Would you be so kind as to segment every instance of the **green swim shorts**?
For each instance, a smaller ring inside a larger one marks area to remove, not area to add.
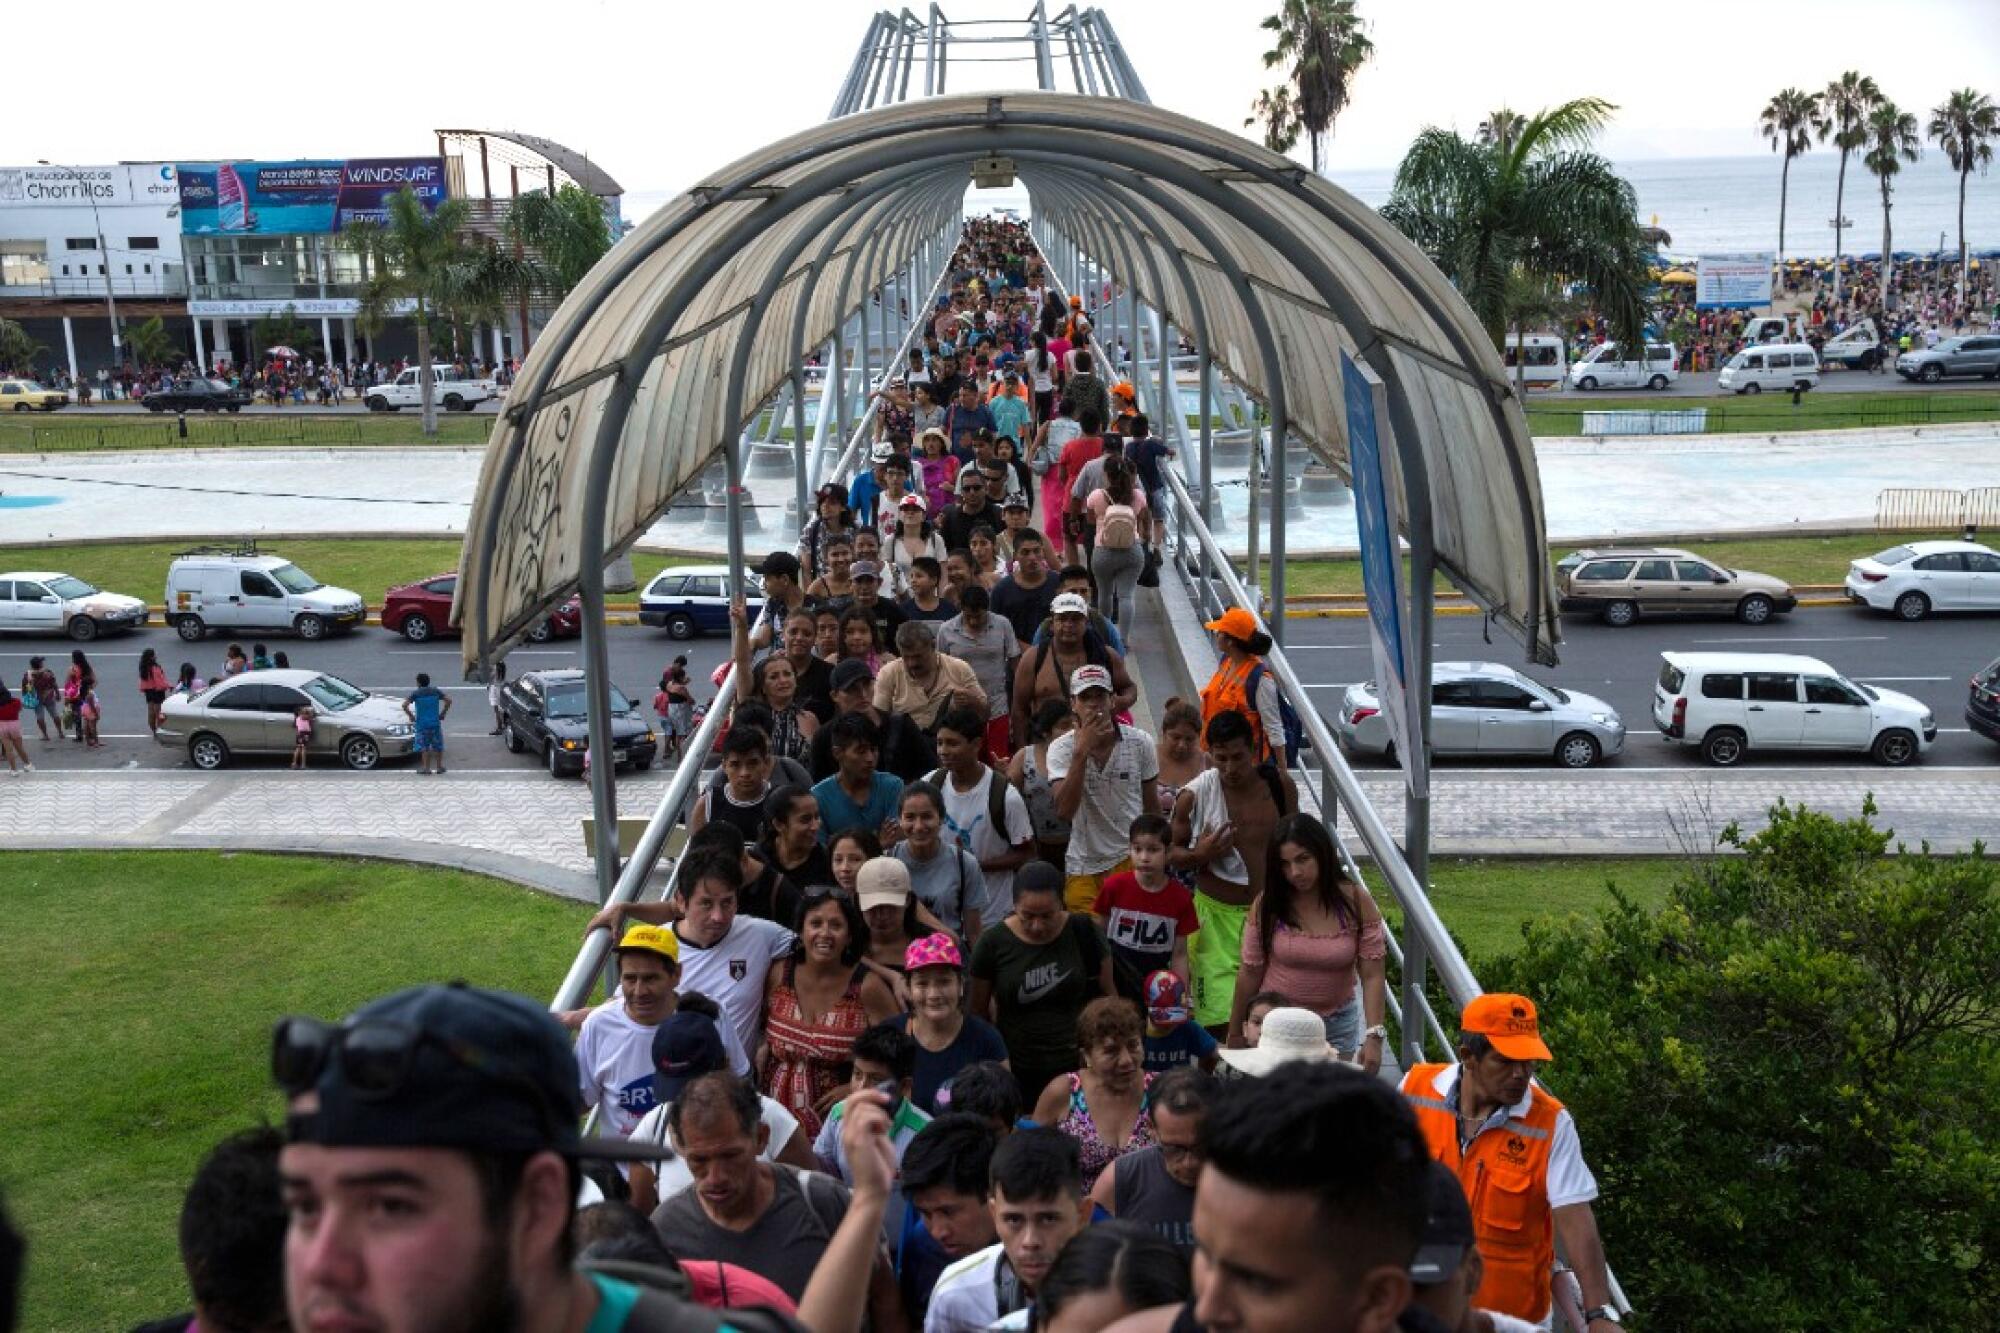
[[[1243,934],[1250,907],[1225,904],[1197,890],[1194,894],[1194,908],[1200,927],[1193,942],[1190,962],[1192,1002],[1195,1021],[1205,1027],[1223,1027],[1228,1023],[1240,961]]]

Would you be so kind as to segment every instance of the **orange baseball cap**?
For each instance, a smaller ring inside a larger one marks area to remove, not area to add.
[[[1462,1034],[1475,1033],[1485,1036],[1496,1050],[1508,1060],[1552,1061],[1552,1054],[1539,1035],[1538,1016],[1533,1002],[1520,995],[1504,993],[1487,993],[1476,998],[1463,1009],[1460,1026]]]
[[[1232,606],[1217,619],[1206,623],[1205,628],[1226,634],[1233,638],[1248,641],[1258,632],[1257,620],[1247,609]]]

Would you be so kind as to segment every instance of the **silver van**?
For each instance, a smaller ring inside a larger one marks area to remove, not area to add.
[[[1768,390],[1776,392],[1807,391],[1818,385],[1821,369],[1818,355],[1811,346],[1803,343],[1780,343],[1748,347],[1738,352],[1727,361],[1718,376],[1718,389],[1741,394],[1756,394]]]

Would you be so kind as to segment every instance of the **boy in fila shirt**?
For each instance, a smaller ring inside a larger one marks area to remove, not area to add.
[[[1132,821],[1127,841],[1132,870],[1108,875],[1091,909],[1116,960],[1126,965],[1141,979],[1156,971],[1169,971],[1187,981],[1189,939],[1199,928],[1190,891],[1168,875],[1167,862],[1171,825],[1164,816],[1142,814]]]

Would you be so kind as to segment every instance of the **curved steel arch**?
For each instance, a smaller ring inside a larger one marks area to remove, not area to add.
[[[659,479],[700,469],[726,437],[714,388],[698,395],[700,410],[661,437],[634,439],[624,419],[639,391],[638,371],[662,360],[653,395],[734,324],[774,227],[822,227],[833,209],[813,207],[814,196],[924,158],[958,164],[987,152],[1113,163],[1105,185],[1163,215],[1203,213],[1215,226],[1213,243],[1153,241],[1213,264],[1225,253],[1244,267],[1250,285],[1280,299],[1279,319],[1321,348],[1342,328],[1396,389],[1398,430],[1416,437],[1440,482],[1440,556],[1463,583],[1544,657],[1556,634],[1541,543],[1540,504],[1524,422],[1507,397],[1503,370],[1469,312],[1416,250],[1333,187],[1215,128],[1125,101],[1036,95],[949,98],[844,118],[738,164],[646,225],[576,292],[536,351],[527,395],[494,436],[468,542],[469,581],[461,586],[469,656],[481,656],[593,560],[571,520],[589,495],[609,492],[621,448],[659,457]],[[1328,405],[1337,398],[1337,369],[1279,353],[1286,374],[1245,365],[1224,345],[1215,354],[1254,391],[1269,395],[1276,379],[1313,392],[1291,415],[1296,430],[1344,470],[1344,423]],[[627,519],[664,495],[623,499],[603,549],[613,551],[637,536]],[[1198,275],[1211,337],[1247,313],[1233,292],[1224,311]],[[574,429],[595,416],[594,447],[575,449]],[[832,330],[815,324],[809,340],[822,341]],[[751,395],[777,387],[752,382]]]

